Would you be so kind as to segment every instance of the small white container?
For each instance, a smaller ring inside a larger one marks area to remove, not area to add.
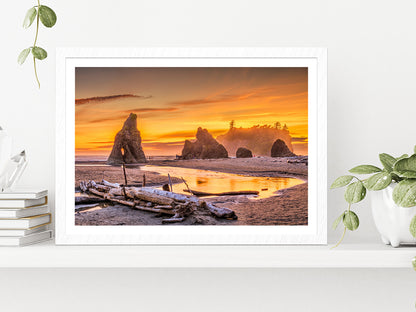
[[[395,184],[392,184],[386,188],[380,191],[370,191],[369,193],[371,201],[371,207],[375,224],[381,236],[383,243],[387,244],[391,244],[392,247],[398,247],[401,245],[416,245],[416,239],[409,233],[409,228],[411,220],[416,214],[416,207],[406,208],[397,206],[397,205],[393,200],[392,195]]]

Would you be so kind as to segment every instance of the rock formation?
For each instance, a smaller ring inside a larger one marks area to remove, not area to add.
[[[237,149],[236,153],[236,157],[239,158],[251,158],[253,157],[252,153],[249,149],[242,147],[241,147]]]
[[[271,157],[290,157],[297,156],[292,152],[291,152],[283,140],[279,139],[277,139],[274,143],[271,150]]]
[[[192,142],[188,140],[185,141],[184,147],[182,151],[182,159],[209,159],[224,158],[228,158],[228,153],[224,146],[218,143],[206,129],[199,127],[196,134],[196,141]]]
[[[271,126],[265,125],[260,126],[254,126],[250,128],[230,128],[227,133],[218,136],[216,140],[225,147],[229,154],[233,156],[236,155],[236,152],[239,147],[244,147],[250,150],[254,155],[261,156],[270,156],[270,151],[273,144],[277,139],[283,140],[289,149],[289,150],[293,152],[292,139],[288,130],[282,129],[277,129]]]
[[[107,160],[107,164],[113,165],[122,164],[123,162],[127,164],[146,162],[146,158],[141,145],[141,138],[139,130],[137,128],[137,115],[132,113],[131,113],[124,123],[123,128],[116,134],[114,142],[113,148],[110,155]]]

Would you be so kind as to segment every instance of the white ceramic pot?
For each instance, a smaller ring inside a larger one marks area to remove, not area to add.
[[[382,241],[386,244],[391,244],[391,246],[396,247],[403,245],[416,244],[416,239],[409,233],[409,227],[411,220],[416,214],[416,207],[406,208],[397,206],[393,200],[392,194],[395,184],[392,184],[385,189],[378,191],[370,191],[369,193],[371,201],[371,206],[375,224],[381,236]]]

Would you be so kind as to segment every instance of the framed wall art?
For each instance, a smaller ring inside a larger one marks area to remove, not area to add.
[[[124,48],[107,49],[91,48],[65,48],[57,50],[56,240],[57,244],[326,244],[326,217],[326,49],[320,48]]]

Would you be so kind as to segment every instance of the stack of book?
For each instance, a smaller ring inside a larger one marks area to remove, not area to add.
[[[17,190],[12,192],[0,192],[0,246],[23,246],[47,240],[52,238],[52,233],[48,226],[51,222],[51,215],[49,212],[47,190],[36,191],[24,190]]]

